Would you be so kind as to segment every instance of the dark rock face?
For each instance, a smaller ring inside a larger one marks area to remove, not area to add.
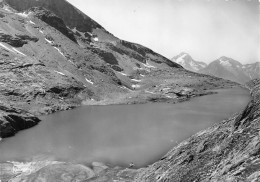
[[[92,49],[92,51],[98,55],[100,57],[106,62],[112,65],[118,65],[118,62],[114,55],[112,53],[108,52],[98,49]]]
[[[138,44],[133,43],[121,40],[120,42],[123,46],[128,48],[138,53],[139,54],[132,54],[131,56],[135,57],[135,58],[141,62],[146,63],[147,56],[150,57],[147,55],[159,56],[159,54],[156,53],[150,49],[147,48]],[[175,63],[164,57],[160,55],[160,56],[162,60],[163,61],[155,60],[157,59],[153,60],[153,61],[159,64],[164,63],[171,67],[181,68],[183,67],[176,63]]]
[[[32,11],[34,12],[36,17],[40,19],[49,25],[53,27],[59,31],[70,39],[75,42],[77,42],[76,38],[74,36],[73,32],[68,29],[65,24],[63,20],[51,12],[46,9],[45,9],[41,7],[35,7],[37,8],[32,8],[28,11]]]
[[[16,35],[14,36],[2,33],[0,33],[0,42],[4,42],[14,47],[21,47],[25,44],[26,44],[30,41],[37,42],[39,39],[36,37],[32,37],[28,35]]]
[[[34,126],[41,120],[25,111],[14,108],[8,107],[1,105],[0,106],[0,124],[1,128],[0,133],[0,138],[3,138],[12,136],[20,130],[27,129]]]
[[[86,15],[81,12],[73,6],[66,1],[64,0],[5,0],[5,1],[17,10],[20,11],[24,11],[30,9],[28,8],[37,7],[43,7],[53,12],[64,21],[66,25],[72,28],[77,27],[77,31],[78,30],[82,32],[92,32],[92,29],[98,28],[102,28],[101,26]]]

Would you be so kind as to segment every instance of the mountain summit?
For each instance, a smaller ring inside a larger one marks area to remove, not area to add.
[[[186,69],[192,71],[197,72],[202,69],[206,67],[207,65],[206,63],[193,60],[193,58],[188,54],[184,52],[183,52],[178,55],[172,58],[171,60],[181,65]]]
[[[257,64],[251,64],[243,65],[239,62],[231,58],[229,58],[224,56],[212,62],[206,67],[205,68],[200,70],[199,72],[202,73],[211,75],[230,80],[243,84],[255,78],[260,78],[258,73],[257,70]]]
[[[242,65],[240,62],[228,57],[224,56],[221,57],[207,65],[206,63],[193,60],[193,58],[187,53],[183,52],[178,55],[172,58],[171,60],[179,64],[189,71],[215,76],[221,78],[227,79],[233,81],[243,84],[253,79],[260,78],[260,63],[258,62],[255,63]]]

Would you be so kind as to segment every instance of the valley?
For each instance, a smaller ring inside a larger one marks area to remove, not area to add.
[[[245,65],[224,56],[208,64],[194,60],[186,53],[182,53],[171,60],[142,45],[117,38],[103,27],[65,0],[1,0],[0,6],[0,182],[37,181],[112,181],[188,181],[260,181],[259,164],[259,84],[259,63]],[[250,90],[251,100],[247,91]]]
[[[40,121],[36,116],[48,114],[59,111],[72,109],[81,105],[95,105],[133,103],[141,103],[166,101],[174,103],[186,100],[192,97],[212,93],[207,89],[228,88],[239,85],[236,83],[213,77],[186,71],[179,65],[143,46],[118,39],[92,20],[68,3],[62,0],[54,6],[65,6],[69,9],[69,13],[77,19],[83,16],[85,24],[90,24],[88,29],[81,31],[81,24],[68,28],[63,20],[47,9],[52,1],[41,4],[43,1],[30,1],[35,4],[12,1],[2,2],[0,11],[2,15],[0,24],[1,30],[1,81],[1,118],[0,123],[1,127],[0,138],[12,136],[20,130],[28,128],[35,125]],[[13,8],[20,10],[29,9],[24,12],[19,12]],[[39,3],[42,7],[33,8]]]

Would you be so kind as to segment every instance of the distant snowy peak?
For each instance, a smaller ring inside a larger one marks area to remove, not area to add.
[[[231,68],[232,64],[227,60],[220,59],[219,61],[222,66],[230,66]]]
[[[184,64],[185,62],[184,58],[189,55],[185,53],[181,54],[176,60],[176,63],[180,64]]]
[[[243,65],[239,62],[231,58],[226,57],[222,57],[217,60],[215,61],[218,63],[222,66],[225,67],[229,67],[238,68],[242,69]]]
[[[200,73],[207,74],[226,79],[234,81],[243,84],[255,78],[260,78],[260,71],[259,66],[260,68],[260,64],[259,62],[250,64],[243,65],[239,62],[231,58],[226,57],[222,57],[212,62],[205,68],[199,71]]]
[[[172,62],[173,61],[179,64],[185,68],[185,69],[196,72],[203,68],[204,68],[208,65],[207,64],[203,62],[199,62],[194,60],[193,59],[189,54],[183,52],[176,56],[172,58]]]

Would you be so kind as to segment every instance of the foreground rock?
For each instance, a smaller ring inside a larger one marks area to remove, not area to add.
[[[2,137],[3,138],[12,136],[20,130],[25,129],[27,129],[36,125],[40,120],[27,112],[22,110],[19,110],[15,108],[8,107],[1,105],[0,106],[0,127],[1,125],[0,133],[0,137]]]
[[[66,163],[54,161],[42,161],[40,162],[22,163],[10,162],[1,164],[1,172],[0,179],[3,181],[7,181],[9,180],[18,182],[19,181],[43,181],[47,182],[60,181],[82,181],[90,178],[94,176],[95,174],[94,173],[89,167],[79,164]]]

